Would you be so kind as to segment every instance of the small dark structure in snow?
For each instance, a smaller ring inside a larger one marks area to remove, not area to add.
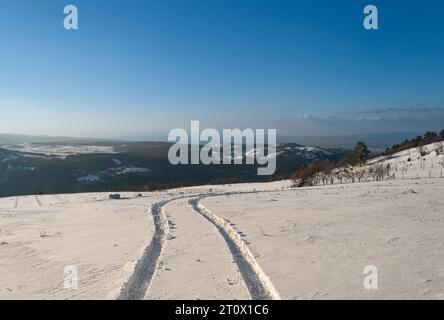
[[[121,195],[119,194],[110,194],[109,197],[109,199],[114,200],[119,200],[121,199]]]

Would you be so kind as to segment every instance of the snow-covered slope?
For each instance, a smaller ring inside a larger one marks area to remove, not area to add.
[[[312,182],[316,185],[351,183],[357,182],[393,180],[436,178],[444,178],[444,142],[437,142],[421,147],[409,149],[389,156],[383,156],[372,159],[363,165],[343,167],[335,169],[331,172],[322,172],[315,176]]]
[[[398,179],[413,178],[443,178],[444,170],[444,142],[437,142],[421,147],[406,150],[393,155],[380,157],[369,161],[367,167],[374,165],[382,164],[386,166],[389,165],[392,173],[392,178]]]
[[[116,295],[122,284],[132,273],[132,267],[144,246],[148,245],[154,233],[153,223],[149,218],[149,204],[152,199],[146,198],[131,201],[113,202],[106,199],[105,195],[95,194],[81,194],[77,195],[33,196],[0,199],[0,299],[91,299],[96,298],[105,299]],[[76,266],[79,275],[78,290],[72,290],[64,288],[64,280],[73,273],[69,272],[69,266]]]

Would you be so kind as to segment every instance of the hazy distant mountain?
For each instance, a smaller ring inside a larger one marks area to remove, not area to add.
[[[419,135],[423,135],[425,132],[406,132],[402,133],[383,133],[373,134],[351,135],[314,136],[282,136],[278,137],[278,143],[297,143],[309,146],[317,146],[325,148],[342,148],[351,149],[355,146],[357,141],[364,141],[372,151],[381,151],[386,148],[405,140],[414,138]]]
[[[36,137],[21,135],[0,135],[0,196],[6,196],[43,193],[61,193],[124,190],[139,190],[153,185],[158,186],[197,185],[212,183],[251,182],[267,180],[274,177],[257,176],[257,165],[171,165],[168,160],[168,150],[172,144],[163,142],[121,142],[92,139],[81,139],[62,137]],[[307,147],[296,144],[284,144],[278,146],[276,151],[277,167],[275,178],[289,176],[301,165],[315,161],[328,160],[335,162],[342,158],[347,151],[340,149],[330,149],[315,147]]]
[[[351,135],[312,136],[278,136],[278,144],[294,143],[303,146],[317,146],[323,148],[332,148],[353,149],[357,141],[365,141],[369,148],[375,151],[381,151],[386,148],[405,140],[414,138],[419,135],[423,135],[425,132],[405,132],[401,133],[383,133],[373,134]],[[40,136],[9,134],[0,134],[0,146],[5,145],[29,143],[57,143],[80,144],[98,144],[115,145],[124,144],[125,140],[112,140],[92,138],[83,138]],[[128,142],[134,152],[134,148],[147,147],[151,148],[155,146],[164,149],[168,144],[166,141],[162,142],[156,142],[143,141],[139,142]]]
[[[82,138],[64,137],[62,136],[58,137],[46,136],[42,135],[36,136],[31,135],[11,134],[0,134],[0,145],[20,144],[27,143],[71,143],[75,144],[82,143],[88,144],[92,143],[105,142],[110,142],[110,140],[91,138]]]

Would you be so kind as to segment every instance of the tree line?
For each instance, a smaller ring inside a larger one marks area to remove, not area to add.
[[[356,170],[355,166],[361,166],[367,162],[371,157],[386,156],[413,148],[419,150],[420,156],[424,156],[422,147],[431,143],[444,141],[444,129],[439,134],[429,131],[422,136],[418,136],[411,140],[406,140],[387,149],[382,153],[372,155],[365,142],[359,141],[351,152],[336,164],[332,163],[328,160],[306,164],[299,168],[291,177],[296,187],[325,184],[332,184],[336,181],[341,183],[345,180],[352,182],[371,179],[374,181],[380,181],[392,175],[391,171],[390,164],[385,165],[381,164],[372,166],[366,170]],[[404,168],[401,175],[405,176]],[[435,152],[440,152],[439,149]]]
[[[399,144],[396,144],[391,147],[386,149],[382,155],[390,155],[405,150],[413,148],[421,147],[435,142],[439,142],[444,141],[444,128],[439,134],[431,131],[429,131],[423,136],[417,136],[416,138],[409,140],[408,139],[403,142]]]

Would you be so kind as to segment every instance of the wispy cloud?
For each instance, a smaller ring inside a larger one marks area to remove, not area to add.
[[[327,115],[319,116],[307,115],[309,116],[292,116],[268,118],[263,120],[264,124],[269,127],[278,128],[281,134],[286,135],[298,134],[303,135],[355,134],[370,133],[405,132],[436,130],[441,130],[444,122],[444,115],[441,108],[432,109],[439,112],[425,111],[420,112],[418,108],[396,108],[396,110],[403,109],[409,110],[409,112],[398,112],[372,113],[356,112],[351,115],[350,113],[343,113],[342,115],[332,116]],[[430,110],[430,107],[425,110]]]
[[[424,113],[432,113],[437,112],[444,111],[444,108],[440,107],[389,107],[385,108],[375,108],[364,110],[349,111],[348,113],[353,114],[379,114],[400,113],[409,113],[413,114]]]

